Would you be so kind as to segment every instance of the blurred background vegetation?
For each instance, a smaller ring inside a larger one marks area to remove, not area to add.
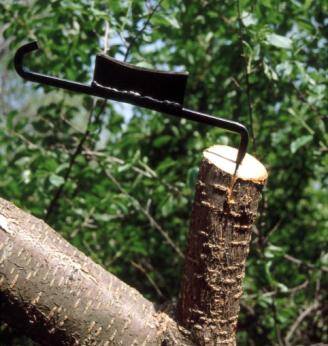
[[[0,195],[48,222],[75,246],[154,301],[162,303],[177,296],[181,267],[196,176],[203,149],[217,143],[236,145],[239,138],[221,130],[109,101],[98,100],[48,87],[23,82],[14,72],[12,61],[15,50],[24,43],[37,39],[43,51],[27,61],[31,68],[49,74],[87,83],[91,80],[95,55],[109,45],[109,55],[142,66],[175,71],[187,70],[190,74],[185,103],[190,108],[242,122],[251,132],[250,152],[265,164],[269,172],[269,180],[262,199],[247,266],[238,336],[240,345],[311,345],[328,343],[327,273],[328,269],[327,237],[328,233],[327,183],[328,179],[327,92],[328,51],[328,3],[323,0],[260,1],[94,0],[36,0],[6,1],[0,3],[0,153]],[[30,341],[18,337],[7,325],[1,325],[0,345],[27,345]],[[105,39],[106,22],[109,28],[109,39]]]

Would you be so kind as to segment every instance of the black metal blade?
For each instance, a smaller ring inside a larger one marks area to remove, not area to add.
[[[157,100],[176,103],[182,106],[185,92],[188,75],[187,73],[171,72],[165,72],[143,68],[119,61],[103,54],[98,54],[96,57],[96,64],[94,72],[94,84],[114,89],[121,91],[125,91],[137,93],[143,96],[147,96]]]

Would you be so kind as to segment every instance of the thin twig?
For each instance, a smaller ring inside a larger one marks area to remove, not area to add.
[[[268,292],[263,293],[261,296],[264,297],[272,297],[278,295],[287,295],[291,294],[292,295],[304,289],[309,286],[309,281],[307,280],[306,279],[303,283],[297,286],[290,288],[285,292],[280,291],[276,290]],[[249,295],[248,298],[256,298],[260,295],[259,294],[255,294],[253,295]]]
[[[244,37],[243,28],[244,26],[242,22],[240,11],[240,5],[239,0],[237,0],[238,25],[239,32],[240,46],[243,63],[244,76],[246,85],[246,91],[248,107],[249,119],[249,123],[250,133],[253,143],[254,150],[256,151],[256,143],[254,131],[253,118],[253,106],[251,98],[251,89],[247,65],[246,55],[244,49]]]
[[[149,178],[156,179],[160,182],[159,183],[164,185],[168,190],[174,194],[174,195],[179,196],[181,195],[181,191],[175,186],[169,183],[163,178],[161,177],[154,171],[151,168],[141,161],[140,160],[139,165],[144,169],[141,169],[136,166],[132,166],[131,169],[135,172],[143,176]],[[83,150],[83,154],[90,157],[102,157],[106,162],[110,163],[123,165],[126,164],[126,161],[116,157],[108,155],[107,153],[99,151],[96,151],[87,148]]]
[[[104,54],[108,54],[107,53],[109,50],[109,34],[110,30],[109,28],[109,24],[107,20],[105,20],[105,27],[104,44],[104,51],[103,49]]]
[[[299,266],[303,266],[307,268],[312,270],[316,269],[321,270],[325,272],[328,272],[328,268],[324,266],[318,268],[313,264],[306,262],[303,261],[292,256],[288,254],[285,254],[284,257],[287,260]]]
[[[163,237],[166,241],[175,251],[179,256],[179,257],[184,258],[184,256],[181,250],[178,245],[177,246],[169,235],[158,223],[152,216],[147,209],[143,207],[137,199],[129,194],[116,179],[109,171],[105,169],[105,172],[109,179],[111,180],[121,193],[128,197],[132,202],[133,206],[139,211],[143,213],[149,221],[151,225],[152,226],[157,230],[158,230]]]
[[[283,346],[285,345],[281,335],[281,332],[279,324],[277,309],[275,302],[275,298],[273,295],[272,299],[272,303],[271,305],[273,313],[273,318],[274,322],[275,332],[279,346]]]
[[[7,130],[6,133],[7,134],[10,136],[17,136],[20,140],[26,144],[31,148],[33,149],[37,149],[42,153],[44,154],[45,152],[44,148],[41,147],[32,142],[27,138],[25,137],[21,134],[13,130]]]
[[[151,19],[156,12],[159,8],[160,7],[163,0],[160,0],[153,8],[149,14],[148,13],[148,17],[143,26],[131,40],[130,43],[127,48],[126,53],[125,51],[124,61],[126,61],[130,53],[130,52],[138,37],[141,37],[144,32],[149,24],[150,24]]]
[[[162,292],[155,282],[147,272],[145,268],[139,263],[133,262],[135,261],[130,261],[130,262],[132,265],[133,266],[146,276],[147,279],[153,287],[156,292],[159,296],[159,297],[164,298],[164,296]]]
[[[273,227],[269,231],[267,235],[264,239],[262,245],[263,246],[264,246],[268,243],[269,239],[272,235],[272,234],[276,232],[280,226],[282,222],[282,219],[279,219]]]
[[[70,177],[71,172],[77,158],[81,152],[85,142],[88,138],[90,134],[90,126],[92,122],[95,108],[96,104],[95,102],[89,114],[86,130],[81,138],[81,139],[75,150],[70,158],[68,168],[64,176],[64,182],[59,186],[54,195],[47,209],[45,220],[49,220],[50,217],[56,208],[59,200],[64,190],[66,184]],[[103,111],[106,105],[106,100],[103,100],[100,110],[94,119],[97,119]]]
[[[305,310],[301,312],[289,330],[285,338],[285,341],[286,345],[290,345],[290,341],[292,338],[295,332],[299,326],[307,316],[311,314],[313,311],[317,309],[319,305],[318,301],[314,301],[313,303],[308,306]]]

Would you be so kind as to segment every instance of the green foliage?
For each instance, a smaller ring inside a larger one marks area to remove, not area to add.
[[[236,145],[238,138],[225,132],[140,109],[132,109],[110,102],[94,101],[89,97],[24,83],[13,72],[12,57],[16,48],[27,40],[38,39],[44,53],[28,62],[31,67],[47,73],[83,82],[89,81],[93,63],[92,58],[104,44],[104,22],[108,21],[110,29],[110,55],[141,65],[165,69],[189,70],[190,74],[185,102],[191,108],[240,121],[249,127],[253,135],[250,151],[266,165],[270,173],[268,185],[264,193],[247,267],[239,330],[239,345],[295,345],[328,342],[324,306],[327,265],[328,210],[327,205],[327,70],[328,9],[325,0],[240,2],[162,0],[158,5],[153,1],[34,0],[30,1],[6,1],[0,4],[0,56],[1,86],[0,107],[1,195],[41,218],[48,216],[47,221],[73,244],[111,271],[155,301],[162,302],[177,295],[182,259],[180,255],[185,243],[195,180],[203,148],[218,143]],[[314,302],[319,303],[300,322],[291,334],[295,321]],[[3,332],[0,336],[9,345],[10,334]],[[60,188],[61,194],[56,202],[55,196]]]

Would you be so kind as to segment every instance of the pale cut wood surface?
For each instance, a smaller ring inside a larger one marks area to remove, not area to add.
[[[234,174],[236,164],[236,160],[238,149],[223,145],[216,145],[211,147],[204,151],[204,156],[206,159],[217,167],[229,174],[232,175]],[[268,175],[267,171],[263,164],[250,154],[246,154],[246,155],[239,167],[237,173],[237,178],[244,180],[248,180],[260,182],[263,182],[267,179]]]

